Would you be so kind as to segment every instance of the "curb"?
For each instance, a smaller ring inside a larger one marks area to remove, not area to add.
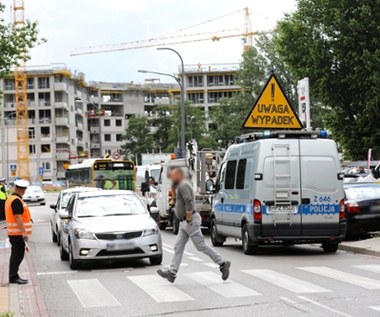
[[[360,247],[351,246],[342,244],[339,245],[339,250],[355,253],[360,254],[368,255],[378,257],[380,257],[380,251],[373,250]]]

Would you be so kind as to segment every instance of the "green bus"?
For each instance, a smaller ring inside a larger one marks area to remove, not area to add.
[[[66,176],[69,186],[69,187],[80,186],[95,187],[107,190],[111,189],[130,190],[135,191],[135,179],[136,173],[134,163],[129,160],[123,160],[117,161],[110,159],[86,159],[82,163],[70,165],[67,171]]]

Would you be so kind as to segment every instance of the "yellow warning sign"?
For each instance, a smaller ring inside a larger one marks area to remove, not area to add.
[[[246,129],[300,129],[302,128],[302,124],[274,74],[272,74],[268,80],[264,88],[252,108],[242,127]]]

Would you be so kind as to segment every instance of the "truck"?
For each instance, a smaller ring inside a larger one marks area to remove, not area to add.
[[[195,191],[195,207],[202,217],[202,226],[209,228],[210,224],[210,217],[212,209],[213,189],[213,185],[216,180],[218,168],[223,159],[224,151],[217,151],[210,149],[206,149],[198,150],[198,146],[196,140],[191,140],[186,147],[186,154],[184,158],[174,159],[163,164],[158,182],[156,203],[159,213],[157,220],[159,226],[161,230],[171,227],[174,234],[178,234],[179,224],[179,220],[176,216],[174,207],[172,203],[172,193],[171,182],[167,174],[174,168],[183,168]]]

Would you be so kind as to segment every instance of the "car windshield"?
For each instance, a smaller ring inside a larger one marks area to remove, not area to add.
[[[146,213],[146,209],[140,200],[136,196],[128,194],[129,195],[103,195],[95,196],[79,197],[76,208],[76,215],[78,218],[85,217],[99,217],[114,216],[135,215],[142,214]]]
[[[380,199],[380,186],[378,185],[366,185],[364,186],[354,186],[345,188],[345,192],[348,199],[351,200],[365,200],[376,199]]]
[[[26,192],[25,192],[26,194],[37,193],[41,193],[42,191],[42,189],[38,187],[33,187],[31,188],[27,188]]]

